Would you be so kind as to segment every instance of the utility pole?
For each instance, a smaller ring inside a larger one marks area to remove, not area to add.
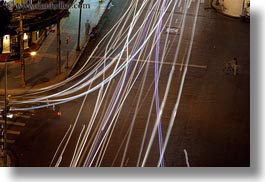
[[[71,38],[69,34],[67,34],[65,40],[66,40],[67,48],[67,53],[66,64],[65,68],[68,69],[69,67],[69,43]]]
[[[58,20],[57,25],[57,57],[56,70],[56,74],[57,76],[61,74],[61,44],[60,29],[60,20]]]
[[[79,20],[78,35],[77,46],[76,51],[80,51],[81,50],[80,47],[80,36],[81,22],[82,8],[82,7],[84,0],[80,0],[79,5],[80,11],[79,16]]]
[[[2,117],[4,120],[3,137],[3,163],[4,167],[7,167],[7,114],[9,110],[8,107],[7,90],[7,56],[5,59],[5,86],[4,93],[5,97],[4,108],[2,112]]]
[[[5,104],[4,121],[5,119],[4,126],[4,166],[7,166],[7,119],[8,107],[7,92],[7,57],[5,60]]]
[[[21,86],[24,87],[25,87],[25,69],[24,54],[24,45],[23,34],[24,36],[23,29],[23,17],[22,13],[20,13],[19,26],[20,24],[19,28],[20,26],[20,54],[21,70]]]

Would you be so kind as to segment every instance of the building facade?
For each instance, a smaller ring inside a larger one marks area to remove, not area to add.
[[[10,54],[10,60],[19,59],[20,55],[20,48],[21,46],[20,41],[20,37],[21,31],[19,25],[21,20],[23,25],[23,46],[25,50],[23,56],[29,56],[31,51],[36,51],[40,46],[45,39],[49,32],[53,32],[55,24],[58,22],[67,14],[68,10],[40,10],[42,11],[36,10],[27,10],[27,12],[23,14],[22,19],[19,19],[22,10],[17,10],[14,8],[10,8],[11,6],[7,6],[9,7],[12,12],[12,19],[10,23],[8,32],[2,37],[0,37],[0,53],[5,54]],[[7,3],[18,4],[23,4],[38,3],[38,1],[34,0],[6,0]],[[64,0],[68,3],[72,3],[72,0]],[[0,59],[1,62],[5,60]],[[46,1],[41,1],[44,2]]]
[[[43,29],[31,32],[27,32],[23,33],[23,40],[24,44],[25,56],[31,51],[37,50],[41,44],[44,40],[48,33],[49,26],[47,29]],[[19,58],[20,42],[19,43],[20,36],[18,35],[11,35],[7,34],[2,37],[2,54],[10,54],[10,60]],[[0,48],[1,50],[1,46]]]

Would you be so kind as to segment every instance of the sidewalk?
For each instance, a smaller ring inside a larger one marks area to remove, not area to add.
[[[81,26],[80,35],[80,45],[81,51],[76,51],[77,43],[78,29],[79,15],[80,9],[69,8],[70,16],[61,20],[61,74],[58,76],[56,76],[56,53],[57,45],[56,41],[57,39],[56,34],[57,30],[53,33],[50,32],[37,52],[37,56],[25,58],[26,68],[25,75],[26,81],[26,85],[25,89],[20,86],[20,62],[8,62],[8,94],[20,93],[26,90],[33,88],[38,88],[51,85],[55,83],[59,82],[63,80],[67,77],[68,73],[78,60],[84,49],[88,41],[88,36],[85,35],[85,24],[88,20],[90,24],[90,30],[97,25],[108,6],[110,0],[105,0],[101,3],[97,0],[84,0],[84,4],[89,4],[91,8],[83,9],[82,10]],[[5,63],[0,63],[0,95],[2,95],[4,90],[4,79],[5,81],[4,67]],[[66,69],[66,57],[67,47],[69,51],[69,67],[70,68]],[[67,35],[70,35],[70,40],[68,46],[66,43],[65,39]]]

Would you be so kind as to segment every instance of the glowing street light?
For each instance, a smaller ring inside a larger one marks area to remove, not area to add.
[[[37,52],[35,51],[31,52],[30,53],[31,56],[36,56]]]

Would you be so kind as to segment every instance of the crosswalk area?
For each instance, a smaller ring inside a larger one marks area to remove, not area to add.
[[[23,130],[26,126],[26,124],[35,113],[35,111],[30,111],[21,113],[23,112],[10,113],[12,116],[13,117],[7,118],[7,144],[14,144]],[[3,150],[4,138],[4,125],[5,121],[1,118],[0,119],[0,145]]]
[[[12,121],[8,120],[7,123],[7,144],[14,144],[16,139],[21,133],[21,132],[26,125],[26,122],[20,122]],[[1,148],[3,148],[4,140],[4,125],[5,121],[1,119],[0,120],[0,144]]]

